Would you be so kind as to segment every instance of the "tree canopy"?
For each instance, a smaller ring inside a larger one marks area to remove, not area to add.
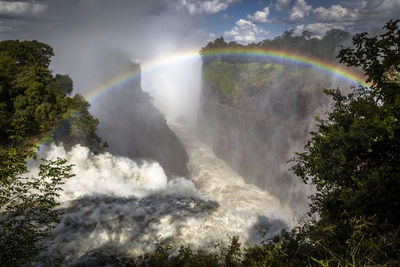
[[[80,142],[95,151],[102,150],[101,140],[96,134],[98,120],[88,112],[89,104],[81,95],[68,96],[72,93],[73,85],[71,78],[67,75],[58,74],[54,76],[49,68],[50,60],[53,55],[53,49],[46,44],[35,41],[2,41],[0,45],[0,265],[8,266],[15,265],[25,265],[35,260],[35,256],[43,249],[43,242],[58,220],[60,212],[56,210],[58,194],[65,180],[72,176],[70,165],[66,165],[66,161],[62,159],[46,161],[41,164],[37,175],[29,175],[27,165],[27,159],[35,158],[36,154],[33,149],[38,141],[53,132],[52,140],[62,142],[68,147]]]
[[[7,152],[1,150],[0,157],[0,263],[4,266],[10,266],[14,265],[21,266],[34,261],[36,256],[44,247],[43,242],[57,222],[61,212],[54,208],[58,205],[58,198],[61,187],[65,180],[73,176],[71,172],[71,165],[67,165],[65,160],[60,159],[45,161],[39,166],[40,172],[35,176],[29,175],[26,163],[26,158],[32,156],[33,152],[24,150],[24,148],[14,146],[9,148]]]
[[[398,78],[400,63],[400,31],[397,26],[398,21],[391,21],[385,27],[386,32],[376,37],[367,37],[366,33],[357,34],[353,38],[354,48],[343,49],[339,55],[340,60],[350,66],[361,67],[367,77],[367,81],[372,83],[370,88],[359,88],[349,95],[343,95],[339,90],[325,90],[328,94],[333,96],[332,108],[328,115],[327,119],[317,119],[318,125],[318,131],[312,132],[311,137],[305,148],[305,152],[298,154],[294,171],[306,182],[310,181],[317,186],[318,193],[313,200],[313,206],[324,219],[327,215],[331,221],[340,220],[342,215],[346,217],[357,216],[377,216],[381,223],[385,221],[398,224],[400,216],[400,82]]]
[[[338,45],[351,38],[348,32],[338,29],[331,29],[320,39],[313,37],[311,32],[305,31],[299,36],[294,36],[294,31],[292,30],[285,31],[281,36],[278,36],[271,40],[267,39],[257,43],[251,43],[247,45],[243,45],[233,41],[227,43],[222,36],[218,37],[214,42],[209,42],[206,46],[201,49],[200,53],[203,53],[217,49],[227,48],[232,49],[258,49],[286,51],[308,55],[322,59],[335,61],[338,49]]]
[[[62,122],[62,131],[58,130],[55,139],[60,142],[65,136],[67,145],[72,145],[78,142],[95,150],[100,150],[101,142],[95,132],[99,121],[88,112],[89,104],[81,95],[69,96],[74,88],[71,78],[67,75],[53,74],[49,68],[50,60],[53,55],[53,49],[46,44],[35,41],[2,41],[0,45],[0,143],[4,145],[17,137],[24,139],[31,139],[47,134]]]
[[[400,189],[400,81],[399,77],[400,65],[400,33],[399,20],[387,22],[382,35],[369,37],[367,33],[356,34],[353,38],[353,47],[342,49],[339,54],[339,60],[349,66],[361,68],[364,72],[368,82],[372,84],[369,88],[364,87],[356,88],[352,93],[345,95],[338,90],[324,90],[334,98],[326,118],[317,118],[317,130],[311,133],[311,138],[305,146],[305,151],[299,154],[293,159],[294,163],[293,171],[306,182],[314,184],[318,191],[311,199],[311,215],[318,215],[315,224],[311,228],[315,239],[323,237],[323,229],[329,228],[331,232],[327,240],[329,248],[346,256],[345,245],[354,233],[353,221],[358,220],[371,224],[366,234],[377,246],[384,236],[390,236],[389,243],[385,248],[385,252],[379,251],[369,260],[365,259],[361,264],[374,264],[399,257]]]

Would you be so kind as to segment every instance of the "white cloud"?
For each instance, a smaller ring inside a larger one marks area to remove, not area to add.
[[[3,15],[36,15],[43,12],[47,9],[47,6],[42,4],[33,3],[25,2],[14,2],[0,1],[0,14]]]
[[[297,34],[301,34],[304,30],[304,24],[300,24],[302,25],[297,25],[295,31],[293,31]]]
[[[353,21],[357,19],[358,17],[358,9],[356,8],[357,9],[351,11],[348,9],[340,5],[333,5],[329,8],[319,7],[313,10],[313,12],[316,16],[317,21],[324,22],[345,21]]]
[[[287,7],[289,4],[291,0],[277,0],[276,4],[275,6],[278,11],[283,9]]]
[[[260,41],[266,38],[268,32],[249,21],[244,19],[241,19],[237,21],[235,26],[229,31],[225,32],[224,35],[227,39],[229,39],[240,42],[246,43]]]
[[[232,4],[236,3],[239,0],[205,0],[207,1],[201,0],[178,0],[180,1],[174,3],[175,8],[180,9],[184,8],[188,10],[190,14],[195,14],[204,13],[213,14],[217,13],[226,9]]]
[[[297,34],[301,34],[301,30],[307,30],[313,32],[319,38],[323,36],[328,29],[335,28],[342,29],[351,33],[361,32],[365,31],[368,32],[374,29],[379,29],[383,27],[385,23],[391,19],[398,19],[400,12],[400,0],[365,0],[341,1],[340,4],[335,4],[328,6],[319,5],[314,8],[305,0],[295,0],[292,7],[288,11],[288,15],[286,22],[290,24],[294,23],[299,24],[304,24],[304,26],[299,25],[293,28]],[[278,10],[281,0],[276,0],[276,6]]]
[[[233,16],[229,16],[228,14],[224,14],[223,16],[222,14],[222,18],[226,20],[233,18]]]
[[[318,24],[317,29],[321,29],[330,23],[335,23],[336,28],[343,28],[347,31],[359,32],[362,31],[369,31],[374,28],[381,28],[390,19],[397,19],[400,13],[400,0],[358,0],[353,2],[344,2],[340,5],[333,5],[327,8],[319,7],[313,10],[315,22],[324,24]]]
[[[257,11],[252,15],[247,15],[247,18],[251,20],[252,22],[259,23],[266,23],[270,20],[268,20],[268,16],[270,13],[269,7],[265,7],[263,10],[259,10]]]
[[[321,6],[314,9],[303,0],[296,0],[294,6],[290,9],[287,21],[293,23],[312,23],[306,26],[298,25],[294,31],[299,34],[302,29],[310,31],[317,35],[315,37],[320,38],[324,35],[326,31],[332,28],[336,28],[345,30],[354,33],[354,32],[369,31],[374,28],[380,28],[390,19],[396,19],[400,13],[400,0],[356,0],[353,2],[348,1],[326,7]]]
[[[398,9],[400,6],[400,1],[396,0],[370,0],[368,1],[364,0],[360,0],[364,7],[370,10],[375,10],[378,12],[385,11],[389,11],[394,9]]]
[[[297,0],[290,11],[289,16],[289,20],[294,22],[296,21],[300,21],[307,17],[312,10],[312,6],[307,4],[305,0]]]
[[[316,23],[310,24],[304,27],[307,30],[313,33],[313,37],[319,38],[320,39],[324,36],[326,32],[334,28],[336,29],[340,29],[344,30],[345,28],[348,24],[328,23],[318,23],[320,22]]]
[[[202,7],[205,12],[211,14],[219,12],[224,10],[230,5],[226,2],[224,2],[217,0],[214,0],[210,1],[206,1],[202,3]]]

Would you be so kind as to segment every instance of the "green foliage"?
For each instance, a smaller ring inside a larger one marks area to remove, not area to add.
[[[0,145],[7,145],[18,136],[24,139],[30,139],[42,136],[58,127],[60,122],[70,120],[62,133],[57,131],[57,141],[61,141],[66,135],[66,145],[72,145],[80,142],[84,145],[88,145],[95,151],[101,150],[101,141],[95,132],[99,121],[88,112],[89,105],[80,94],[69,98],[73,88],[72,79],[67,75],[56,74],[54,77],[48,67],[53,53],[52,48],[45,44],[35,41],[2,41],[0,47]]]
[[[58,194],[65,179],[72,177],[70,165],[65,165],[66,161],[61,159],[45,161],[39,167],[39,172],[37,176],[28,176],[26,164],[26,159],[34,154],[33,152],[26,152],[20,147],[12,147],[7,150],[2,150],[0,154],[0,261],[3,266],[19,265],[23,265],[33,261],[38,252],[43,248],[43,240],[48,236],[50,231],[58,221],[60,212],[56,210]]]
[[[56,74],[54,78],[58,88],[59,88],[60,92],[64,94],[65,95],[70,95],[73,89],[73,82],[71,78],[67,75],[64,75]]]
[[[229,50],[248,51],[263,49],[267,50],[269,49],[302,54],[324,60],[337,62],[336,56],[339,43],[349,38],[349,34],[341,30],[330,30],[322,39],[309,38],[310,33],[306,32],[301,36],[293,36],[293,32],[288,31],[273,40],[268,40],[255,44],[241,45],[234,42],[226,43],[222,37],[218,38],[213,42],[208,43],[206,47],[202,48],[200,52],[203,56],[203,67],[202,71],[203,75],[204,87],[220,93],[221,101],[235,102],[246,101],[246,97],[257,97],[268,89],[281,86],[278,84],[285,84],[312,81],[316,86],[304,86],[304,92],[299,92],[303,97],[303,99],[307,99],[310,93],[317,95],[314,88],[318,88],[318,84],[326,84],[326,81],[332,79],[326,74],[320,73],[316,73],[313,69],[304,67],[300,68],[283,62],[277,62],[265,64],[265,59],[240,54],[228,55],[213,54],[214,51],[229,49]],[[285,79],[281,79],[284,75]]]
[[[310,229],[310,234],[313,239],[324,237],[325,248],[332,256],[334,261],[342,262],[342,259],[352,262],[359,258],[359,252],[368,250],[381,241],[380,237],[389,233],[397,238],[396,242],[386,247],[384,255],[367,255],[369,262],[360,260],[366,264],[383,263],[400,257],[398,243],[400,216],[400,85],[396,77],[400,67],[400,31],[398,27],[399,21],[392,21],[385,25],[385,32],[379,36],[368,38],[366,33],[357,34],[353,38],[354,48],[343,49],[339,55],[340,60],[350,66],[361,67],[364,71],[368,81],[372,83],[371,88],[359,88],[346,96],[337,90],[324,90],[333,97],[332,107],[326,119],[317,118],[317,130],[311,133],[311,138],[305,146],[305,151],[296,155],[293,171],[306,182],[310,182],[316,186],[317,192],[311,199],[311,213],[320,217]],[[368,218],[371,223],[354,226],[353,221],[362,218]],[[359,237],[362,228],[362,236],[368,236],[368,240]],[[321,229],[331,229],[329,235]]]
[[[43,242],[58,221],[60,212],[56,209],[58,194],[64,181],[72,176],[70,165],[66,165],[66,161],[61,159],[45,161],[40,165],[38,175],[32,176],[27,171],[27,161],[35,157],[34,147],[31,143],[36,142],[55,128],[59,128],[60,122],[64,121],[68,126],[63,133],[57,136],[59,141],[63,141],[61,135],[68,136],[65,143],[69,146],[81,141],[83,145],[87,145],[94,150],[99,148],[101,141],[95,132],[98,122],[88,111],[89,105],[82,96],[68,97],[72,90],[72,80],[66,75],[58,75],[54,77],[48,68],[53,51],[48,45],[34,41],[2,41],[0,45],[0,265],[4,266],[21,265],[26,265],[32,262],[44,246]]]
[[[155,252],[148,254],[132,259],[128,257],[117,261],[113,264],[120,266],[176,266],[195,266],[199,267],[218,266],[242,266],[242,250],[243,250],[238,237],[233,237],[228,247],[220,244],[216,244],[213,252],[201,251],[194,251],[189,247],[181,247],[176,253],[171,245],[164,241],[158,242],[155,245]]]
[[[219,61],[214,61],[205,68],[203,72],[204,78],[205,83],[209,86],[213,86],[214,85],[218,86],[223,94],[229,95],[233,89],[233,71],[234,73],[233,67],[229,64]]]
[[[272,238],[266,238],[262,244],[251,247],[242,247],[237,236],[233,237],[229,245],[217,244],[213,249],[205,251],[195,251],[188,247],[182,247],[177,250],[166,242],[158,242],[154,252],[136,258],[120,257],[111,262],[116,266],[249,266],[253,267],[264,266],[336,266],[398,266],[400,262],[398,258],[391,257],[390,253],[395,248],[400,250],[400,231],[388,232],[378,235],[372,235],[376,226],[374,218],[354,218],[349,223],[351,229],[348,238],[341,244],[344,252],[339,252],[332,246],[330,238],[335,234],[330,227],[317,228],[309,224],[296,228],[289,232],[283,231],[278,235]],[[318,235],[311,234],[311,228]]]
[[[96,135],[97,126],[99,122],[97,118],[93,117],[88,110],[90,105],[81,95],[77,94],[73,98],[69,98],[68,105],[69,108],[63,117],[63,121],[59,124],[57,129],[52,133],[52,140],[57,143],[61,143],[68,147],[70,147],[78,143],[89,148],[94,152],[101,152],[106,146],[106,144],[102,144],[101,139]]]
[[[250,96],[262,91],[269,85],[277,82],[285,67],[280,64],[263,64],[254,62],[250,63],[231,63],[218,60],[214,60],[204,65],[203,70],[203,79],[207,87],[213,88],[217,88],[227,97],[234,97],[245,93]]]
[[[52,55],[52,49],[46,45],[35,41],[31,42],[4,41],[0,43],[0,65],[2,70],[0,98],[1,106],[1,114],[3,115],[2,126],[0,133],[0,137],[4,143],[9,142],[8,138],[16,135],[20,135],[26,137],[32,136],[49,129],[50,125],[54,123],[54,117],[61,115],[66,110],[66,106],[61,106],[58,111],[57,94],[61,94],[55,87],[54,79],[48,69],[48,65]]]
[[[366,88],[360,88],[347,96],[336,90],[326,90],[327,94],[333,97],[332,109],[328,114],[328,119],[317,119],[318,131],[311,133],[311,139],[307,144],[304,152],[299,154],[295,160],[294,172],[305,181],[310,181],[317,186],[318,192],[312,200],[313,211],[318,212],[323,220],[334,223],[349,218],[364,216],[370,217],[376,215],[381,224],[387,220],[394,224],[399,224],[400,213],[400,175],[399,163],[400,155],[400,84],[385,80],[384,70],[399,69],[400,63],[399,48],[393,47],[393,42],[400,42],[400,31],[394,26],[392,22],[386,26],[387,32],[378,37],[367,38],[365,33],[357,35],[353,38],[356,49],[346,49],[341,51],[340,56],[341,60],[349,65],[360,66],[373,84],[370,89]]]
[[[200,54],[205,54],[211,51],[221,49],[237,49],[242,50],[246,49],[250,50],[259,49],[271,50],[288,51],[307,55],[315,57],[319,59],[331,60],[335,60],[338,45],[351,37],[349,33],[339,29],[331,29],[320,39],[314,37],[310,39],[312,33],[308,31],[304,31],[301,36],[293,36],[294,32],[293,30],[285,31],[283,35],[277,37],[272,40],[267,39],[257,43],[253,43],[246,45],[242,45],[235,42],[225,42],[222,36],[218,38],[213,42],[209,42],[205,47],[201,49]]]
[[[9,40],[0,42],[0,51],[4,51],[12,58],[16,60],[17,65],[22,66],[33,66],[42,67],[47,69],[50,63],[52,55],[54,57],[53,49],[49,45],[36,41],[25,41],[21,42],[17,41]]]

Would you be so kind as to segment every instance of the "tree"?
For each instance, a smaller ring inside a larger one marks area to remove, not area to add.
[[[311,31],[305,30],[303,31],[302,32],[301,37],[305,39],[308,39],[312,37],[313,33]]]
[[[321,237],[322,229],[331,229],[329,248],[337,252],[345,248],[346,243],[354,232],[352,221],[363,218],[374,224],[367,234],[372,237],[385,236],[389,233],[398,237],[400,220],[400,83],[399,75],[400,67],[400,33],[399,20],[387,22],[382,34],[375,37],[368,37],[367,33],[356,34],[352,39],[354,47],[341,50],[339,57],[340,61],[350,66],[362,68],[371,88],[360,87],[346,96],[338,90],[324,90],[334,98],[326,119],[317,118],[317,130],[311,133],[311,138],[305,146],[305,151],[298,154],[292,161],[294,162],[293,171],[306,182],[314,184],[318,192],[311,199],[311,214],[320,216],[312,228],[315,240]],[[391,243],[389,251],[385,251],[386,259],[399,257],[398,241]]]
[[[289,38],[293,36],[295,32],[294,29],[290,29],[288,30],[287,30],[283,33],[282,38],[285,39]]]
[[[26,159],[32,157],[35,153],[18,146],[13,146],[0,152],[0,263],[5,266],[18,265],[24,265],[33,261],[38,252],[43,248],[43,242],[57,222],[61,213],[56,209],[58,194],[65,180],[73,176],[71,173],[71,165],[65,165],[66,161],[61,159],[46,161],[39,167],[40,171],[37,176],[28,176],[26,163]]]
[[[70,96],[73,89],[73,82],[69,76],[57,74],[54,76],[48,68],[53,51],[51,47],[46,44],[35,41],[2,41],[0,47],[0,145],[8,145],[15,136],[19,136],[33,139],[59,128],[60,122],[70,120],[70,123],[76,126],[64,128],[63,137],[68,137],[67,146],[71,146],[80,142],[85,145],[90,144],[90,148],[99,151],[102,146],[100,138],[96,134],[98,120],[88,112],[89,104],[81,95]],[[58,131],[57,141],[61,141],[60,131]]]
[[[54,55],[53,49],[48,45],[44,43],[39,42],[35,40],[33,41],[25,41],[21,42],[17,40],[8,40],[0,42],[0,51],[5,51],[11,57],[15,59],[18,65],[23,66],[30,65],[34,65],[40,67],[48,68],[51,61],[51,57]]]
[[[66,165],[66,161],[61,159],[46,161],[40,165],[38,175],[32,175],[28,174],[27,161],[35,156],[33,143],[59,128],[61,122],[65,122],[69,125],[63,135],[68,137],[66,146],[71,146],[79,142],[89,146],[93,150],[100,151],[102,142],[95,132],[99,121],[88,112],[89,104],[81,95],[70,96],[72,89],[72,80],[66,75],[59,75],[53,76],[49,69],[50,59],[53,54],[52,48],[46,44],[35,41],[2,41],[0,45],[0,266],[25,265],[33,261],[38,252],[43,248],[43,242],[57,222],[60,214],[56,209],[58,194],[64,181],[72,176],[70,165]],[[58,140],[62,142],[62,136],[58,136]]]
[[[323,38],[323,41],[328,44],[332,42],[335,43],[340,43],[350,38],[350,34],[347,32],[340,29],[332,29],[328,31],[327,31]]]
[[[59,87],[60,92],[64,94],[65,95],[70,95],[73,89],[73,82],[71,78],[67,75],[63,75],[57,74],[55,76],[55,81],[57,84],[58,89]]]
[[[90,105],[81,95],[77,94],[71,100],[70,108],[65,119],[52,134],[52,140],[57,143],[61,143],[67,147],[71,147],[77,143],[78,143],[87,147],[92,151],[96,153],[103,151],[107,146],[107,144],[102,142],[101,138],[96,134],[97,126],[100,121],[91,114],[90,114],[89,110]]]

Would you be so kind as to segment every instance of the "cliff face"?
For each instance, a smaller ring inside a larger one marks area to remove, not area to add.
[[[151,96],[141,90],[140,75],[137,75],[108,91],[97,100],[93,105],[93,110],[100,121],[98,133],[108,143],[108,151],[115,155],[125,156],[136,159],[153,159],[159,162],[166,172],[168,176],[187,176],[187,171],[186,164],[188,159],[185,149],[175,134],[168,126],[165,119],[158,109],[153,105]],[[140,66],[131,62],[128,56],[114,52],[106,54],[100,63],[104,68],[103,77],[114,77],[119,74],[138,69]]]
[[[267,61],[249,56],[237,55],[211,56],[203,56],[202,77],[203,81],[198,122],[199,131],[204,141],[211,145],[218,156],[224,160],[240,173],[247,181],[267,190],[276,196],[284,203],[301,213],[307,206],[307,195],[309,190],[303,184],[301,180],[288,171],[290,167],[287,161],[292,157],[295,150],[300,151],[304,145],[311,123],[313,116],[317,111],[328,104],[328,99],[322,94],[322,88],[331,86],[333,81],[327,75],[323,75],[310,68],[298,67],[283,62]]]

